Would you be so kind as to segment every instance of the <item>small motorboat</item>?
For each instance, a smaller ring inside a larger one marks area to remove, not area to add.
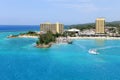
[[[96,49],[91,49],[88,51],[91,55],[92,54],[96,55],[99,54]]]

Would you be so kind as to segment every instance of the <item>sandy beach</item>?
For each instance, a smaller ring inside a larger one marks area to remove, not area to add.
[[[99,39],[112,40],[120,40],[120,37],[67,37],[67,38],[72,40],[81,39]],[[22,35],[17,36],[20,38],[38,38],[38,36],[34,36]]]
[[[34,36],[22,35],[17,36],[20,38],[38,38],[38,36]]]
[[[112,40],[120,40],[120,37],[68,37],[68,39],[73,39],[71,40],[80,39],[99,39]]]

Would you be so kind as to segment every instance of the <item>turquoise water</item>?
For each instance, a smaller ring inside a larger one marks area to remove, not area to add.
[[[68,44],[57,44],[48,49],[39,49],[34,47],[35,45],[35,41],[38,39],[31,39],[21,38],[9,39],[5,37],[9,35],[10,34],[18,34],[15,32],[1,32],[0,35],[0,80],[120,80],[120,40],[75,40],[72,44],[66,45]],[[89,48],[90,49],[97,49],[97,51],[101,54],[97,55],[92,55],[88,53]]]

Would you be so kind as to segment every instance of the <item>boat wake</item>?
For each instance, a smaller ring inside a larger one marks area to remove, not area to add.
[[[76,45],[82,49],[85,50],[87,50],[85,46],[77,44],[74,45]]]
[[[114,48],[119,48],[120,46],[106,46],[108,47],[96,48],[98,50],[102,50]]]
[[[120,48],[120,46],[108,46],[106,47],[98,48],[90,49],[87,51],[91,54],[99,54],[98,50],[102,50],[114,48]]]

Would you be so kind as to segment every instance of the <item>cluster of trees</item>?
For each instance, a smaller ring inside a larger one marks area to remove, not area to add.
[[[57,37],[61,36],[61,34],[55,33],[57,34],[53,34],[53,33],[49,31],[45,34],[39,35],[39,38],[37,42],[36,43],[37,45],[42,44],[48,44],[52,42],[55,42]]]
[[[111,27],[116,27],[117,29],[117,31],[120,35],[120,21],[117,21],[113,22],[108,22],[107,21],[106,26]],[[113,31],[114,33],[114,30]]]
[[[117,26],[117,30],[120,35],[120,25],[118,28]]]
[[[36,32],[30,31],[29,30],[27,34],[36,34]]]
[[[115,28],[111,28],[110,27],[109,32],[114,33],[116,33],[116,29]]]
[[[33,36],[37,36],[39,35],[35,32],[33,31],[29,31],[26,33],[20,33],[20,35],[28,35]]]

